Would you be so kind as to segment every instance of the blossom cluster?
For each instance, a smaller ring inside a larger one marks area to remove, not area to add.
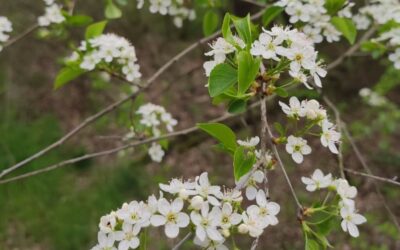
[[[210,76],[211,71],[219,64],[224,63],[227,57],[227,55],[231,54],[237,51],[236,47],[234,45],[238,46],[243,49],[246,46],[242,39],[236,36],[233,37],[235,44],[232,44],[226,41],[224,38],[220,37],[216,39],[213,43],[208,45],[212,48],[209,52],[205,53],[206,56],[212,56],[213,60],[207,61],[203,64],[203,68],[205,69],[206,76]]]
[[[279,62],[284,61],[288,61],[290,65],[289,75],[299,82],[303,83],[308,88],[312,88],[307,82],[308,76],[314,77],[315,86],[322,87],[320,77],[325,77],[327,73],[326,70],[321,67],[321,64],[317,57],[318,53],[315,49],[312,40],[308,38],[305,34],[296,29],[284,28],[275,25],[270,31],[263,29],[263,32],[260,34],[259,39],[254,42],[250,51],[253,56],[260,56],[264,59],[271,59]]]
[[[164,127],[168,132],[172,132],[177,124],[177,120],[173,118],[171,114],[166,111],[164,107],[150,103],[140,106],[136,113],[141,116],[140,124],[150,129],[152,136],[161,136],[161,128]],[[162,149],[161,145],[156,143],[152,143],[152,145],[148,151],[149,155],[153,161],[157,162],[161,162],[163,157],[165,153]]]
[[[383,25],[391,21],[396,23],[400,23],[400,6],[397,0],[375,0],[370,4],[359,9],[360,13],[353,18],[356,24],[358,29],[366,29],[373,23]],[[382,33],[378,38],[373,40],[381,42],[386,40],[388,48],[393,48],[393,52],[389,54],[389,60],[393,62],[395,68],[400,70],[400,29],[397,24],[395,26],[387,31]]]
[[[320,77],[325,77],[327,73],[325,69],[321,66],[321,62],[317,58],[318,53],[315,50],[313,42],[303,33],[295,29],[286,28],[275,26],[270,31],[264,29],[257,40],[252,44],[250,52],[253,56],[259,56],[265,59],[271,59],[282,64],[286,63],[290,65],[289,70],[289,74],[295,81],[303,83],[308,88],[312,88],[308,83],[308,76],[313,77],[315,83],[318,87],[322,87],[321,81]],[[213,56],[213,60],[205,62],[203,66],[208,77],[214,68],[218,64],[225,62],[227,56],[237,51],[238,48],[244,48],[245,44],[240,38],[234,37],[234,45],[220,37],[210,46],[212,50],[204,54],[207,56]]]
[[[305,118],[307,123],[307,130],[302,132],[305,133],[315,125],[319,126],[322,130],[319,134],[321,143],[324,147],[328,147],[332,153],[337,154],[338,150],[336,144],[340,142],[341,134],[335,130],[334,124],[329,121],[326,110],[321,106],[317,100],[304,100],[300,102],[297,97],[291,97],[289,100],[289,105],[282,102],[278,102],[284,112],[288,117],[297,121],[301,118]],[[297,163],[303,163],[303,156],[310,154],[312,150],[310,146],[307,144],[307,140],[297,136],[291,135],[287,138],[286,151],[291,155],[293,160]]]
[[[90,39],[87,41],[82,41],[78,51],[73,54],[69,60],[70,61],[78,61],[81,68],[88,71],[93,70],[97,67],[103,70],[115,72],[121,72],[126,79],[131,82],[138,80],[142,76],[139,71],[140,67],[137,63],[137,58],[134,46],[126,39],[117,35],[109,33],[110,34],[103,34],[97,37]]]
[[[2,43],[5,43],[9,38],[9,34],[6,34],[12,32],[12,24],[8,18],[4,16],[0,16],[0,51],[1,51],[3,47],[2,48]]]
[[[58,24],[63,22],[66,20],[62,13],[62,7],[54,2],[54,0],[44,0],[46,6],[45,10],[45,14],[39,17],[38,18],[38,22],[39,26],[45,27],[50,25],[53,24]]]
[[[312,1],[306,0],[279,0],[274,4],[285,8],[285,12],[290,16],[289,22],[293,24],[302,23],[306,24],[302,28],[303,32],[315,43],[321,43],[324,39],[329,42],[339,41],[341,33],[331,24],[331,16],[327,13],[327,9],[325,7],[325,1],[321,0]],[[352,16],[351,9],[355,4],[348,1],[347,0],[344,8],[340,10],[337,14],[340,17],[345,17],[349,18]]]
[[[376,106],[381,106],[388,103],[388,100],[383,96],[372,90],[368,88],[363,88],[359,91],[359,95],[371,106],[378,107]]]
[[[268,201],[264,192],[260,189],[256,195],[256,204],[252,204],[243,210],[242,205],[243,198],[240,189],[223,190],[221,186],[213,185],[209,182],[208,173],[203,173],[196,177],[194,181],[190,180],[173,179],[167,184],[160,184],[160,195],[158,199],[154,194],[147,198],[147,202],[141,201],[133,201],[129,203],[124,203],[120,209],[102,217],[99,224],[98,243],[92,250],[109,249],[125,250],[130,248],[135,250],[140,244],[140,234],[145,233],[143,229],[150,227],[163,227],[165,234],[168,238],[177,238],[180,231],[186,228],[194,228],[194,244],[207,249],[228,249],[223,243],[232,233],[237,232],[255,237],[261,235],[266,227],[278,224],[277,215],[281,209],[277,203]],[[165,192],[170,198],[164,197]]]
[[[328,188],[331,190],[335,190],[337,194],[340,199],[339,203],[338,212],[342,219],[341,226],[344,231],[349,233],[353,237],[359,237],[359,231],[357,226],[366,222],[366,218],[357,212],[354,199],[356,198],[357,192],[357,187],[349,185],[348,181],[342,178],[333,179],[331,174],[325,175],[323,173],[320,169],[316,169],[311,177],[301,177],[302,182],[306,185],[306,189],[311,192],[321,189]]]
[[[188,5],[187,1],[181,0],[148,0],[149,7],[149,11],[153,14],[158,13],[162,15],[168,15],[173,17],[173,22],[176,27],[181,28],[184,20],[194,20],[196,17],[196,13],[194,9],[190,8],[191,7],[186,5]],[[145,3],[145,0],[138,0],[137,5],[137,9],[142,9]],[[188,1],[191,3],[193,1]]]

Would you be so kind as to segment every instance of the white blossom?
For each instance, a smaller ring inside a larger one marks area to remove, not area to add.
[[[160,145],[156,143],[152,143],[152,146],[149,148],[148,153],[151,159],[155,162],[161,162],[165,154],[165,153]]]
[[[298,118],[303,116],[303,107],[302,107],[300,102],[297,97],[293,96],[289,99],[289,105],[286,104],[280,101],[279,100],[279,104],[281,107],[283,112],[289,117],[298,119]]]
[[[213,207],[210,212],[208,203],[204,203],[199,213],[195,211],[192,212],[190,217],[192,221],[196,227],[196,237],[198,237],[200,241],[204,241],[208,238],[215,241],[222,241],[223,237],[217,228],[220,224],[222,215],[221,210],[217,207]]]
[[[342,218],[341,226],[343,230],[343,231],[347,232],[353,237],[358,237],[359,235],[359,231],[357,225],[363,224],[367,221],[365,217],[361,215],[356,213],[353,211],[346,208],[341,208],[340,213],[340,214]]]
[[[326,188],[332,184],[332,176],[333,175],[329,174],[325,176],[321,170],[320,169],[316,169],[312,175],[311,178],[307,177],[302,177],[301,180],[305,185],[306,183],[306,190],[312,192],[313,192],[318,189]]]
[[[249,147],[254,147],[258,145],[260,141],[260,138],[257,136],[251,138],[250,139],[244,140],[237,140],[237,142],[240,146]]]
[[[204,172],[200,176],[196,178],[196,182],[195,189],[199,195],[209,202],[211,204],[214,206],[218,206],[221,204],[220,203],[216,197],[222,197],[222,194],[221,189],[219,186],[211,185],[208,178],[208,173]]]
[[[292,158],[295,162],[299,164],[302,163],[304,158],[303,155],[307,155],[311,153],[311,147],[308,145],[306,140],[300,137],[296,137],[292,135],[290,135],[287,140],[286,149],[286,150],[290,155],[291,153]]]
[[[62,10],[61,6],[60,6],[56,4],[52,4],[45,7],[45,14],[42,16],[38,17],[38,24],[41,26],[49,26],[49,25],[54,23],[57,24],[61,23],[65,21],[65,17],[63,15],[61,11]]]
[[[256,170],[258,171],[251,172],[241,177],[237,183],[238,186],[242,187],[246,187],[245,193],[248,200],[253,200],[255,199],[257,194],[258,184],[261,184],[264,180],[265,176],[263,172],[260,170]]]
[[[279,204],[272,202],[267,201],[265,192],[263,190],[259,190],[257,194],[256,199],[257,205],[252,205],[248,207],[247,212],[247,213],[257,217],[264,226],[265,227],[269,225],[276,225],[278,224],[278,220],[276,216],[279,212],[280,208]]]
[[[326,119],[322,121],[322,128],[321,143],[324,147],[328,147],[331,152],[335,154],[339,153],[335,143],[340,143],[341,134],[335,130],[334,125]]]
[[[171,203],[170,203],[165,199],[161,199],[158,204],[158,210],[160,213],[160,215],[153,215],[151,218],[151,224],[157,227],[165,224],[165,234],[170,238],[176,238],[179,233],[179,228],[185,228],[189,223],[189,216],[181,211],[184,204],[182,199],[178,198]]]

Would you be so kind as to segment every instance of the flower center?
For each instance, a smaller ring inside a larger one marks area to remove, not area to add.
[[[209,223],[208,219],[204,218],[203,218],[201,222],[201,224],[203,227],[207,227],[209,224]]]
[[[169,213],[167,216],[167,221],[172,223],[176,223],[176,218],[177,220],[176,214],[172,213]]]

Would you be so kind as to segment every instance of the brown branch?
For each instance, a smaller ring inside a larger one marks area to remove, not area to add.
[[[3,170],[0,174],[0,179],[19,168],[40,157],[63,144],[68,140],[75,135],[81,130],[89,125],[106,114],[112,111],[126,102],[131,99],[135,98],[137,96],[137,92],[124,98],[110,105],[104,109],[93,115],[89,117],[80,124],[58,140],[50,145],[31,156],[16,164],[8,168]],[[222,33],[219,31],[210,36],[204,38],[194,43],[168,61],[160,68],[148,79],[146,83],[142,88],[142,91],[146,89],[162,74],[170,67],[176,62],[199,46],[208,42],[215,38]],[[258,12],[250,18],[256,19],[262,16],[264,10]]]
[[[374,175],[361,172],[356,171],[351,169],[345,168],[344,171],[354,175],[361,176],[369,178],[383,182],[391,184],[398,186],[400,186],[400,182],[396,181],[397,180],[382,177]]]
[[[3,45],[3,49],[10,46],[14,44],[20,40],[27,36],[34,31],[39,27],[37,23],[36,23],[31,26],[18,35],[14,37],[13,37],[9,40]]]

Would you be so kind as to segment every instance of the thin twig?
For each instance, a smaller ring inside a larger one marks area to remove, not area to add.
[[[0,178],[2,178],[6,175],[25,165],[34,160],[40,157],[63,144],[68,140],[75,135],[81,130],[89,125],[106,114],[112,111],[126,102],[131,99],[135,98],[139,94],[134,93],[110,105],[104,109],[86,119],[80,124],[65,135],[61,138],[55,142],[41,150],[33,155],[10,167],[3,170],[0,174]],[[222,31],[219,31],[210,36],[202,39],[194,43],[168,61],[160,68],[148,79],[146,83],[142,88],[142,90],[146,89],[162,74],[170,67],[176,62],[199,46],[208,42],[220,35]],[[263,14],[264,10],[258,12],[250,18],[255,19],[259,18]]]
[[[171,250],[178,250],[184,243],[186,241],[191,237],[192,233],[193,232],[188,232],[190,233],[186,234],[186,236],[174,246]]]
[[[351,169],[346,168],[343,170],[351,174],[353,174],[359,176],[367,177],[370,178],[383,182],[391,184],[398,186],[400,186],[400,182],[396,181],[393,179],[386,178],[374,175],[361,172],[356,171]]]
[[[342,122],[343,124],[343,130],[351,146],[357,157],[364,169],[369,175],[373,175],[373,174],[365,159],[361,153],[353,138],[347,128],[344,122]],[[376,192],[381,200],[382,203],[392,219],[393,222],[397,228],[398,232],[400,232],[400,225],[395,214],[392,211],[388,205],[376,181],[372,181],[375,188]]]
[[[3,49],[10,46],[14,44],[20,40],[27,36],[34,31],[39,27],[38,24],[35,23],[29,27],[21,33],[14,37],[13,37],[7,42],[3,45]]]

